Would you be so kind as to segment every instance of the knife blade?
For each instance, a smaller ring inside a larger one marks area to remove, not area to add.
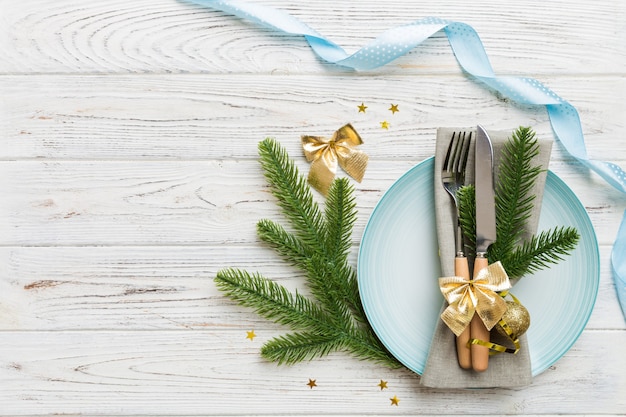
[[[488,247],[496,240],[496,218],[492,142],[483,126],[478,125],[475,146],[475,181],[476,203],[476,256],[474,264],[474,279],[478,275],[479,271],[488,265],[487,254]],[[472,367],[475,371],[482,372],[488,368],[489,350],[486,346],[478,344],[471,344]],[[491,341],[489,331],[479,317],[475,315],[470,325],[471,338],[487,342]]]
[[[476,247],[477,257],[481,256],[485,257],[488,247],[496,240],[496,221],[495,198],[493,164],[493,148],[491,140],[484,128],[478,124],[475,146],[475,180],[476,202]]]

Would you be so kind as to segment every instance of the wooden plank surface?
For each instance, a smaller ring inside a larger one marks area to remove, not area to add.
[[[598,299],[585,331],[565,356],[523,389],[433,390],[420,387],[418,375],[355,360],[343,354],[288,367],[267,363],[258,356],[262,343],[286,331],[223,297],[212,282],[218,270],[232,266],[260,272],[293,290],[307,292],[302,276],[257,239],[254,226],[260,218],[282,219],[265,184],[257,159],[257,142],[270,135],[283,143],[303,173],[309,170],[298,142],[301,134],[328,135],[348,121],[362,134],[371,161],[362,184],[355,184],[359,214],[350,261],[356,264],[358,244],[369,215],[385,191],[409,168],[432,155],[437,127],[483,124],[494,130],[530,125],[543,137],[553,137],[545,109],[520,106],[496,96],[461,71],[443,34],[439,34],[405,56],[379,70],[357,73],[319,61],[301,37],[279,35],[228,15],[178,0],[86,2],[78,0],[0,0],[0,337],[0,416],[96,415],[101,416],[314,415],[352,416],[368,414],[441,415],[626,415],[626,325],[617,301],[610,263],[612,245],[626,206],[626,200],[555,144],[549,166],[576,193],[589,214],[600,244],[601,275]],[[352,52],[386,29],[430,15],[469,23],[480,33],[496,73],[536,77],[579,109],[590,157],[626,166],[626,148],[623,143],[626,85],[626,3],[606,0],[596,2],[523,0],[506,5],[499,1],[327,1],[250,0],[286,10]],[[379,380],[388,380],[390,389],[380,391]],[[398,104],[401,112],[391,115],[389,104]],[[252,342],[245,336],[252,328],[258,335]],[[397,408],[389,403],[394,394],[401,400]],[[313,390],[306,385],[310,377],[318,382]],[[369,106],[366,113],[357,112],[361,102]],[[391,122],[388,131],[380,128],[382,120]]]
[[[460,414],[467,410],[479,410],[485,414],[557,414],[568,406],[582,414],[620,413],[625,405],[621,372],[626,364],[620,345],[626,343],[625,332],[587,332],[568,354],[524,389],[486,389],[469,393],[463,390],[434,390],[420,387],[418,377],[407,371],[393,371],[366,363],[349,360],[342,354],[335,354],[325,360],[288,367],[279,367],[259,359],[257,349],[267,336],[275,334],[275,328],[258,328],[259,337],[250,343],[243,328],[238,330],[121,332],[117,331],[85,332],[5,332],[0,343],[0,354],[8,360],[4,372],[6,384],[0,395],[6,415],[52,414],[62,408],[68,414],[115,415],[132,415],[138,410],[144,415],[317,414],[323,408],[336,415],[389,414],[399,412],[434,414],[441,413]],[[593,397],[577,396],[567,397],[566,404],[554,400],[570,390],[572,385],[586,392],[597,393]],[[391,408],[389,398],[395,395],[401,400],[398,409]],[[388,381],[388,389],[383,391],[377,386],[381,379]],[[306,385],[309,378],[315,379],[318,386],[312,390]],[[604,361],[612,361],[613,367],[603,367]]]
[[[220,269],[235,267],[261,273],[293,291],[309,294],[302,273],[283,262],[279,256],[262,244],[248,246],[141,246],[125,247],[115,246],[7,247],[0,249],[0,259],[4,267],[1,291],[4,295],[0,317],[0,329],[14,331],[135,330],[170,330],[268,327],[268,322],[247,309],[236,306],[219,292],[212,281]],[[613,331],[624,329],[612,281],[607,270],[608,260],[604,254],[601,259],[601,277],[598,302],[587,326],[590,330]],[[602,254],[609,253],[605,244],[600,247]],[[356,265],[356,253],[352,253],[352,258]]]
[[[385,159],[419,161],[433,154],[436,128],[442,126],[474,126],[478,121],[490,129],[510,129],[521,124],[530,124],[542,137],[553,137],[548,117],[543,107],[532,108],[513,105],[507,100],[498,100],[489,92],[470,78],[460,73],[454,75],[432,76],[339,76],[199,75],[194,74],[156,75],[7,75],[0,77],[2,96],[0,139],[4,151],[1,160],[28,159],[77,160],[256,159],[258,142],[269,135],[280,140],[295,157],[302,154],[299,144],[300,134],[329,135],[343,124],[350,122],[357,128],[374,160]],[[618,116],[626,111],[626,104],[617,98],[626,95],[626,79],[616,76],[589,77],[581,76],[545,76],[542,81],[570,100],[583,114],[583,127],[589,146],[589,155],[594,158],[615,161],[626,159],[626,148],[613,145],[624,133],[624,121]],[[553,153],[553,160],[570,159],[556,146]],[[388,110],[391,103],[398,104],[399,112],[393,114]],[[381,129],[379,123],[386,119],[391,127],[387,130]],[[366,113],[358,113],[360,103],[368,103]],[[607,97],[616,97],[607,111]]]
[[[0,71],[9,73],[58,72],[100,73],[155,72],[249,73],[344,73],[348,70],[319,62],[302,38],[282,36],[219,12],[179,0],[84,2],[76,0],[43,1],[37,0],[2,0],[1,4],[3,24],[0,30],[3,55]],[[625,67],[623,42],[625,29],[622,25],[626,4],[614,1],[587,2],[524,0],[508,5],[492,0],[442,2],[435,0],[412,2],[393,0],[382,6],[376,0],[363,0],[357,5],[351,0],[324,0],[303,4],[281,0],[262,2],[289,12],[351,52],[387,29],[430,16],[462,21],[473,26],[482,37],[495,69],[509,74],[572,73],[623,74]],[[458,69],[444,36],[439,36],[390,65],[371,72],[385,76],[390,74],[457,73]]]
[[[256,161],[166,162],[61,162],[29,162],[8,162],[0,164],[1,182],[0,191],[7,195],[0,214],[1,243],[11,245],[85,245],[238,244],[256,241],[255,223],[265,217],[279,219],[280,212],[264,181],[260,167]],[[358,200],[360,211],[353,237],[357,243],[371,211],[382,194],[404,171],[391,171],[387,170],[388,161],[370,163],[368,174],[374,177],[359,186]],[[599,186],[580,199],[590,210],[600,242],[610,244],[613,239],[615,225],[619,223],[625,205],[605,206],[594,206],[593,197],[602,198],[608,190]],[[576,185],[582,173],[562,178]],[[224,193],[219,191],[237,185],[238,193]],[[394,166],[408,169],[413,165],[408,161]],[[579,181],[576,188],[585,189]]]

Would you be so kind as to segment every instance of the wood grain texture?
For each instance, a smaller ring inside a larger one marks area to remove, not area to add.
[[[250,309],[237,306],[218,291],[212,281],[219,270],[232,267],[260,273],[291,290],[307,295],[308,291],[303,273],[283,262],[281,258],[263,244],[237,247],[229,246],[65,247],[13,247],[0,249],[0,260],[3,266],[0,284],[3,296],[0,300],[0,330],[48,331],[83,330],[160,330],[242,328],[267,327],[269,322],[253,313]],[[587,326],[591,330],[622,330],[624,325],[617,302],[613,283],[607,270],[609,247],[600,246],[602,268],[598,302]],[[356,247],[352,254],[352,261],[356,266]]]
[[[345,123],[353,123],[365,141],[364,149],[377,158],[402,159],[417,161],[433,154],[436,128],[442,126],[473,126],[480,123],[491,129],[510,129],[521,124],[530,125],[543,137],[553,137],[548,117],[543,106],[533,108],[517,106],[494,95],[473,79],[460,74],[444,76],[391,76],[387,77],[222,75],[89,75],[78,77],[67,75],[0,75],[0,87],[2,91],[0,137],[4,160],[23,159],[133,160],[156,159],[255,159],[257,154],[256,144],[265,137],[272,136],[283,142],[293,156],[302,154],[298,145],[301,134],[328,135]],[[621,114],[626,113],[626,79],[619,77],[545,77],[544,82],[579,108],[591,158],[615,161],[626,161],[626,148],[613,146],[626,128]],[[556,146],[552,155],[554,160],[572,160]],[[365,113],[359,113],[357,106],[363,102],[369,107]],[[389,109],[391,103],[398,104],[399,112],[392,114]],[[388,130],[380,129],[383,119],[391,123]],[[611,102],[611,110],[607,111],[607,102]]]
[[[281,219],[280,212],[269,190],[257,160],[236,161],[162,161],[138,163],[134,161],[44,162],[33,161],[7,162],[0,164],[0,193],[6,196],[0,211],[0,245],[133,245],[248,244],[256,241],[255,223],[262,218]],[[356,185],[359,216],[353,233],[357,243],[369,215],[382,195],[413,163],[409,161],[374,161],[369,164],[366,180]],[[588,208],[601,244],[612,244],[615,227],[620,221],[626,202],[617,200],[612,204],[595,205],[594,201],[605,199],[610,190],[598,184],[581,196],[582,203]],[[587,179],[578,171],[574,176],[564,171],[561,177],[575,189],[581,190],[594,184],[595,178]],[[301,156],[298,161],[304,173],[308,166]],[[235,186],[238,192],[222,192]]]
[[[261,175],[256,144],[269,135],[283,143],[303,173],[309,171],[298,141],[301,134],[327,135],[350,121],[363,137],[371,161],[362,184],[355,184],[358,210],[351,261],[356,266],[358,244],[368,217],[385,191],[409,168],[433,154],[436,127],[485,125],[492,130],[530,125],[543,137],[553,137],[545,109],[519,106],[493,94],[461,71],[442,32],[405,56],[378,70],[357,73],[319,61],[301,37],[279,35],[228,15],[179,0],[85,2],[80,0],[0,0],[0,339],[0,416],[185,416],[252,415],[348,416],[367,415],[626,415],[625,325],[616,296],[609,259],[615,234],[626,207],[626,199],[572,159],[556,142],[549,167],[575,192],[588,212],[598,237],[601,264],[599,297],[585,331],[567,354],[525,388],[441,391],[421,388],[418,375],[357,361],[341,353],[291,367],[278,367],[259,358],[262,343],[287,331],[224,298],[211,281],[219,269],[234,266],[258,272],[307,295],[304,277],[257,239],[255,225],[260,218],[283,219]],[[526,0],[509,3],[494,0],[460,1],[329,1],[249,0],[280,8],[299,18],[352,52],[386,29],[431,15],[469,23],[479,32],[497,74],[535,77],[578,108],[590,157],[626,166],[626,147],[622,146],[626,89],[626,3],[614,1]],[[390,388],[382,392],[376,384],[387,379]],[[252,342],[245,336],[251,328],[259,335]],[[392,123],[389,131],[379,128],[383,119]],[[394,102],[401,110],[393,116],[388,110]],[[389,403],[394,394],[401,400],[397,408]],[[365,114],[357,112],[361,102],[369,106]],[[313,390],[306,385],[310,377],[318,382]]]
[[[348,71],[319,62],[301,37],[279,35],[217,11],[178,0],[85,2],[70,0],[50,2],[35,0],[3,0],[0,5],[3,11],[0,37],[3,57],[0,72],[19,73],[43,72],[50,73],[202,72],[211,73],[320,73]],[[308,4],[295,4],[286,0],[257,1],[291,13],[351,52],[366,44],[368,40],[390,28],[429,16],[462,21],[473,26],[482,37],[495,69],[504,73],[619,73],[625,70],[623,42],[625,29],[621,23],[626,5],[616,1],[585,2],[526,0],[508,4],[493,0],[443,3],[435,0],[412,2],[397,0],[386,2],[383,7],[375,0],[360,1],[358,5],[348,0],[335,1],[323,0]],[[458,68],[444,36],[439,36],[385,68],[371,73],[392,73],[457,72]]]
[[[325,360],[281,368],[258,357],[258,346],[277,333],[275,328],[257,328],[254,342],[247,339],[245,329],[204,331],[86,332],[5,332],[0,343],[0,381],[5,388],[0,393],[7,415],[51,414],[60,410],[68,414],[109,415],[132,414],[132,410],[141,410],[144,415],[316,414],[325,409],[337,415],[384,414],[409,410],[427,414],[445,413],[460,414],[465,410],[480,411],[484,414],[560,413],[567,405],[582,413],[622,414],[625,404],[621,372],[626,364],[620,345],[626,344],[626,332],[588,331],[567,355],[544,373],[536,377],[532,385],[523,389],[487,389],[471,392],[460,390],[445,391],[421,388],[416,374],[401,370],[392,371],[375,365],[351,360],[342,354],[334,354]],[[593,396],[574,395],[563,397],[572,385],[584,392],[598,392]],[[391,410],[389,400],[395,394],[400,400],[400,408]],[[389,389],[381,391],[377,385],[381,379],[387,380]],[[312,390],[307,386],[308,378],[315,379],[318,386]],[[611,367],[602,366],[607,361],[613,363]]]

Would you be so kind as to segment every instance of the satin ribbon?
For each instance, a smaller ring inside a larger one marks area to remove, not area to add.
[[[626,212],[618,232],[618,237],[614,245],[611,260],[613,270],[615,277],[615,285],[619,302],[621,306],[624,317],[626,318]]]
[[[521,348],[521,344],[519,338],[524,332],[520,332],[519,334],[515,334],[503,316],[498,323],[501,328],[507,336],[509,342],[514,346],[513,348],[487,341],[471,338],[469,342],[470,345],[480,345],[489,349],[489,355],[496,355],[502,353],[506,353],[517,354]],[[503,299],[507,296],[511,297],[516,304],[521,304],[519,300],[511,293],[507,291],[503,291],[498,294]]]
[[[467,280],[463,277],[457,276],[439,278],[439,284],[441,292],[449,304],[441,315],[442,320],[458,337],[470,323],[474,314],[478,314],[487,329],[491,330],[500,320],[508,308],[506,303],[497,292],[508,290],[511,286],[508,275],[499,261],[480,270],[477,276],[472,280]]]
[[[485,347],[489,349],[489,355],[495,355],[501,353],[506,353],[517,354],[521,348],[521,344],[518,337],[516,337],[510,329],[507,323],[502,318],[499,323],[506,333],[509,341],[513,344],[514,348],[509,347],[491,342],[486,341],[477,339],[470,338],[469,345],[480,345]]]
[[[556,138],[560,140],[565,149],[582,164],[595,172],[620,192],[626,193],[626,173],[618,166],[609,162],[590,160],[587,155],[579,114],[573,106],[537,80],[527,77],[495,76],[482,42],[474,29],[465,23],[429,17],[387,30],[350,56],[339,46],[291,15],[271,7],[235,0],[186,0],[197,4],[226,12],[251,21],[258,25],[289,34],[303,36],[317,55],[325,61],[357,70],[368,70],[380,67],[403,55],[439,31],[444,30],[458,63],[465,71],[500,95],[521,104],[528,105],[545,106]],[[616,281],[626,283],[626,254],[614,249],[612,256],[616,275]],[[619,234],[615,247],[624,247],[626,240],[626,231]],[[626,315],[626,297],[618,290],[623,309]],[[623,221],[626,222],[626,212]]]
[[[312,163],[308,178],[309,184],[326,196],[337,171],[337,165],[341,166],[347,174],[360,183],[365,173],[368,160],[368,156],[362,151],[356,149],[357,146],[363,143],[361,138],[356,131],[349,123],[334,132],[331,138],[303,135],[301,139],[305,155],[308,161]]]

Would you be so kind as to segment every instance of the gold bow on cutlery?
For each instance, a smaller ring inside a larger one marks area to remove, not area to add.
[[[316,136],[302,135],[301,139],[305,155],[308,161],[312,163],[308,178],[309,184],[326,196],[337,171],[337,165],[341,166],[345,172],[360,183],[367,167],[368,157],[363,151],[357,150],[356,147],[364,142],[351,124],[347,124],[334,132],[331,138],[327,138]]]
[[[462,277],[453,276],[439,278],[440,290],[449,304],[440,317],[457,336],[461,334],[471,321],[476,312],[489,330],[501,319],[507,309],[506,301],[497,293],[511,288],[508,276],[501,263],[498,261],[481,270],[475,278],[469,281]]]

